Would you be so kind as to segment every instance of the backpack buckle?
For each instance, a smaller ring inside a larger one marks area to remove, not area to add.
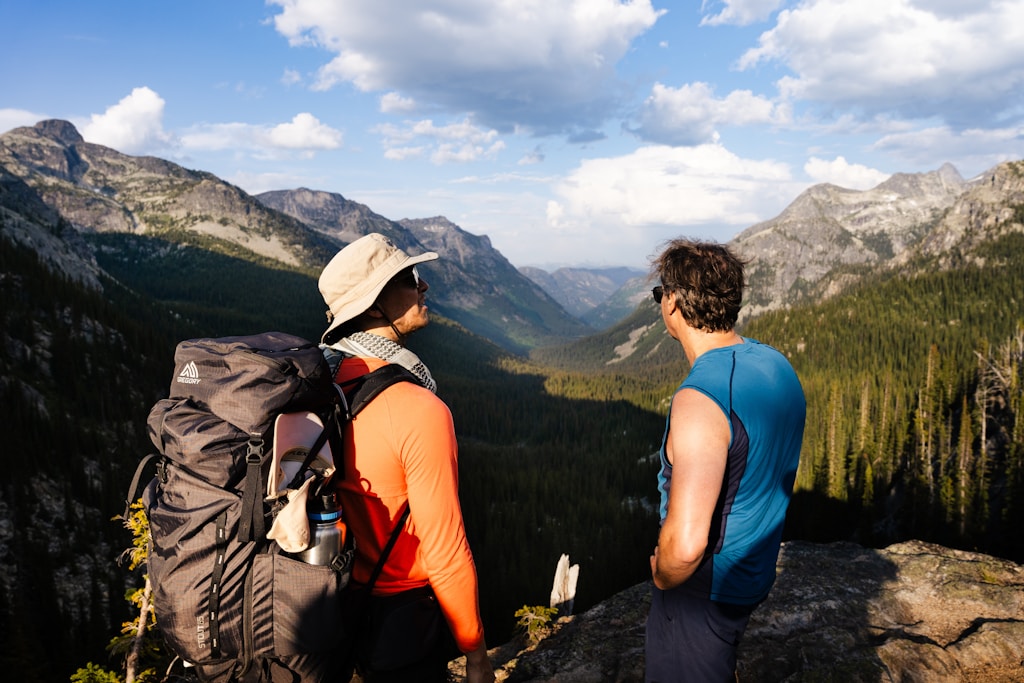
[[[248,442],[248,448],[246,456],[246,460],[247,464],[255,464],[262,461],[264,444],[261,434],[255,433],[250,435]]]

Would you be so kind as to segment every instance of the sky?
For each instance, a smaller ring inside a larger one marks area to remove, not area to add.
[[[86,140],[132,155],[151,155],[214,174],[252,194],[303,187],[337,193],[393,220],[444,216],[472,234],[483,235],[516,266],[646,266],[667,239],[684,236],[725,242],[755,223],[773,218],[810,186],[826,182],[857,190],[872,188],[894,173],[929,172],[949,161],[968,179],[1004,161],[1024,159],[1024,0],[490,0],[0,0],[0,132],[52,118],[70,120]]]

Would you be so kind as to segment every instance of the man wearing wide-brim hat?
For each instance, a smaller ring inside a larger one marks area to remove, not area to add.
[[[487,654],[480,614],[476,569],[464,529],[458,493],[457,446],[450,409],[435,395],[436,385],[424,363],[405,346],[409,336],[429,323],[425,295],[429,287],[416,266],[439,258],[433,251],[411,256],[382,234],[370,233],[342,249],[323,270],[318,285],[328,307],[329,325],[321,340],[336,381],[341,385],[390,363],[406,367],[419,381],[393,383],[372,401],[347,425],[342,459],[345,476],[338,486],[347,523],[357,542],[353,581],[366,584],[407,503],[410,514],[374,586],[372,614],[381,619],[392,606],[416,602],[417,619],[399,617],[401,627],[412,627],[415,642],[400,644],[398,636],[362,639],[357,652],[358,669],[365,681],[446,681],[448,658],[459,654],[451,649],[451,641],[467,658],[467,679],[472,683],[495,680]],[[434,614],[422,614],[423,605],[434,606]]]

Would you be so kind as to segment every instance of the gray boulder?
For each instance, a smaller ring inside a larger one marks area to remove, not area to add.
[[[847,543],[821,544],[794,542],[784,544],[777,567],[778,579],[768,599],[755,611],[739,651],[739,679],[744,682],[807,681],[874,682],[995,682],[1024,681],[1024,567],[1013,562],[911,540],[878,550]],[[644,625],[649,603],[649,584],[639,584],[578,615],[561,619],[537,645],[510,643],[491,652],[499,681],[540,683],[643,682]]]

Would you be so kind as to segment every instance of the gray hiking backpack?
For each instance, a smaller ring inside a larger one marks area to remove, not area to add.
[[[290,335],[272,332],[254,336],[185,340],[177,346],[169,397],[155,404],[147,421],[150,435],[160,454],[156,475],[145,488],[142,496],[152,535],[148,566],[158,627],[167,645],[205,681],[266,681],[286,671],[294,681],[347,681],[352,635],[343,599],[353,553],[351,547],[331,566],[307,564],[287,554],[265,535],[281,505],[265,498],[272,451],[274,421],[279,414],[306,411],[316,412],[325,428],[302,465],[306,469],[326,439],[334,453],[342,453],[343,425],[379,392],[397,381],[416,381],[407,370],[391,364],[362,377],[346,396],[334,383],[330,368],[317,344]],[[147,458],[138,468],[126,502],[131,503]],[[404,522],[404,515],[392,536],[396,538]]]

